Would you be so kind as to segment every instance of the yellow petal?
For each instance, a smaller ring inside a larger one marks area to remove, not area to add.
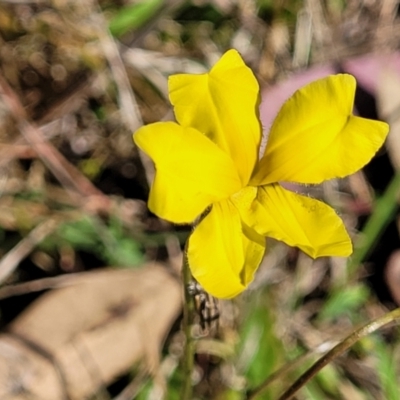
[[[242,270],[241,276],[241,280],[246,287],[253,281],[254,275],[260,264],[264,256],[265,250],[265,237],[259,234],[254,230],[242,222],[242,230],[243,234],[242,239],[245,258],[244,268]]]
[[[241,221],[238,212],[231,202],[223,201],[213,205],[211,211],[198,225],[189,239],[188,260],[193,275],[206,291],[218,298],[231,298],[243,291],[253,278],[254,271],[258,268],[265,250],[264,240],[255,232],[246,227],[243,234]]]
[[[248,187],[235,196],[234,203],[238,209],[243,220],[252,228],[260,234],[271,237],[284,242],[291,246],[298,247],[307,254],[314,258],[322,256],[349,256],[352,251],[351,241],[341,219],[337,215],[333,209],[320,201],[296,194],[284,189],[277,183],[256,188]]]
[[[156,170],[155,178],[151,188],[148,204],[151,211],[160,217],[175,223],[186,223],[191,222],[205,210],[211,203],[226,198],[240,188],[240,181],[233,163],[231,159],[209,139],[199,132],[192,128],[184,128],[173,122],[161,122],[142,127],[134,135],[134,141],[141,149],[151,157],[155,164]]]
[[[261,127],[258,117],[259,95],[259,86],[252,72],[244,63],[237,51],[231,50],[222,56],[209,73],[200,75],[179,74],[169,77],[169,83],[170,99],[174,107],[176,119],[181,125],[195,128],[209,137],[222,149],[229,154],[235,163],[244,187],[247,183],[258,159],[258,149],[261,137]]]
[[[297,91],[282,107],[272,126],[265,153],[251,181],[252,185],[260,185],[282,181],[291,181],[303,183],[319,183],[328,179],[343,177],[355,172],[365,165],[382,145],[388,133],[388,124],[353,116],[352,112],[356,83],[354,78],[349,75],[343,74],[330,76],[312,83]]]

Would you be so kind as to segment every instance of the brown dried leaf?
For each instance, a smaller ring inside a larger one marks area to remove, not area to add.
[[[168,330],[180,311],[181,303],[181,294],[179,282],[160,266],[152,265],[139,270],[105,270],[80,274],[72,282],[71,286],[54,290],[42,296],[13,323],[9,327],[7,334],[0,335],[0,398],[15,400],[26,399],[26,394],[15,388],[22,388],[34,398],[49,400],[68,398],[72,400],[85,398],[130,369],[136,362],[143,362],[146,368],[154,373],[158,367],[160,347]]]

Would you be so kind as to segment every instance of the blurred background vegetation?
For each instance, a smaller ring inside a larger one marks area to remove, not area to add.
[[[364,72],[355,104],[361,116],[387,118],[395,131],[397,114],[384,113],[386,103],[399,106],[400,86],[396,69],[385,87],[375,69],[366,68],[388,55],[396,57],[400,38],[398,2],[390,0],[187,0],[0,0],[0,8],[0,278],[0,325],[4,334],[43,295],[63,283],[63,277],[106,268],[136,270],[146,268],[145,260],[158,260],[166,270],[176,275],[182,246],[191,228],[173,226],[159,220],[145,209],[151,166],[132,144],[132,133],[142,124],[173,118],[167,91],[167,76],[180,72],[197,73],[205,71],[229,48],[237,48],[256,75],[264,92],[303,73],[322,66],[336,72],[347,70],[346,60],[356,60],[357,68]],[[245,399],[246,391],[262,384],[273,372],[287,366],[257,399],[276,399],[311,363],[358,326],[394,308],[400,300],[400,270],[397,207],[399,188],[396,158],[398,141],[395,137],[363,171],[346,180],[300,189],[335,206],[354,237],[356,248],[353,260],[324,258],[313,261],[295,249],[272,241],[252,288],[235,300],[221,303],[219,327],[197,332],[195,399]],[[359,341],[349,352],[327,366],[297,395],[296,399],[400,399],[399,378],[400,336],[394,325]],[[183,375],[178,361],[182,351],[181,317],[178,312],[170,321],[159,344],[161,355],[156,368],[141,369],[141,361],[92,387],[85,399],[178,399]],[[11,376],[11,367],[0,382],[20,387],[19,378]],[[25,386],[26,398],[17,390],[6,392],[9,399],[29,399],[29,385]],[[164,313],[163,304],[159,304],[159,313]]]

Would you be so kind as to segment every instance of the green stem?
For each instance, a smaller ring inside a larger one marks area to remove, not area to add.
[[[183,328],[185,336],[185,343],[183,364],[184,380],[181,395],[181,400],[192,400],[192,379],[194,364],[194,341],[192,335],[192,325],[195,314],[195,308],[193,296],[189,293],[189,284],[192,279],[187,257],[187,242],[186,244],[183,257],[183,266],[182,270],[184,290],[183,319]]]
[[[366,223],[360,236],[360,240],[356,244],[353,254],[349,260],[348,269],[351,274],[354,274],[360,264],[379,241],[377,240],[393,217],[398,206],[398,202],[400,190],[400,171],[398,171],[389,184],[381,198],[377,200],[373,212]]]
[[[332,349],[322,357],[307,370],[280,396],[278,400],[289,400],[309,381],[326,365],[342,354],[360,339],[389,323],[396,321],[400,321],[400,308],[398,308],[380,317],[355,331]]]

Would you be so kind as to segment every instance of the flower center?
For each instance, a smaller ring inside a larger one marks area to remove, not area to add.
[[[247,186],[230,196],[230,199],[235,206],[239,209],[249,209],[250,207],[257,195],[257,187],[253,186]]]

